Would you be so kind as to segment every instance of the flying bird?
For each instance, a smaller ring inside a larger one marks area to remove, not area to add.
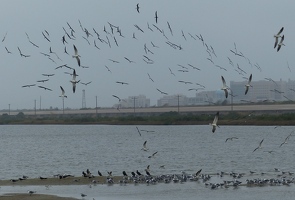
[[[261,141],[262,142],[260,142],[258,147],[253,150],[254,153],[257,149],[259,149],[263,147],[261,146],[264,140],[263,138]]]
[[[37,87],[47,90],[52,91],[51,89],[46,87],[40,86]]]
[[[157,150],[156,152],[155,152],[150,156],[147,157],[150,158],[151,158],[155,156],[158,152]]]
[[[120,103],[121,100],[122,99],[115,95],[111,95],[114,97],[118,99]]]
[[[224,141],[227,142],[229,140],[233,141],[231,140],[235,139],[239,139],[236,137],[232,137],[228,138]]]
[[[126,85],[130,84],[126,82],[116,81],[116,83],[124,85],[124,84]]]
[[[137,126],[136,128],[137,130],[140,136],[141,136],[141,133],[139,129],[138,128]]]
[[[143,148],[140,150],[147,151],[148,149],[146,145],[147,141],[146,140],[143,144]]]
[[[250,85],[252,78],[252,74],[251,74],[248,80],[248,83],[244,86],[246,87],[245,94],[246,95],[248,91],[250,86],[253,87]]]
[[[71,81],[70,81],[72,84],[73,89],[73,93],[75,93],[76,88],[76,84],[79,83],[80,79],[79,81],[76,81],[76,77],[77,75],[75,69],[74,69],[73,73],[73,77]]]
[[[162,94],[168,95],[168,93],[162,91],[157,88],[158,91]]]
[[[140,7],[139,8],[139,3],[137,3],[136,8],[137,12],[140,13],[139,9]]]
[[[77,62],[78,62],[78,66],[80,66],[80,57],[79,59],[80,55],[79,56],[78,51],[75,45],[73,45],[74,49],[74,53],[76,53],[71,57],[76,58]]]
[[[228,95],[228,86],[227,88],[225,80],[223,76],[221,76],[223,85],[224,86],[220,89],[222,90],[225,92],[225,96],[227,99]]]
[[[281,39],[277,46],[279,46],[277,48],[277,52],[280,50],[281,46],[285,46],[285,44],[283,44],[284,38],[284,34],[281,38]]]
[[[274,48],[276,48],[277,44],[278,44],[278,40],[281,36],[280,35],[284,29],[284,27],[282,27],[279,32],[275,35],[274,34],[275,40]]]
[[[280,147],[285,144],[287,144],[287,142],[289,139],[291,135],[290,133],[285,139],[283,143],[279,145],[281,146]]]
[[[62,93],[59,97],[65,98],[63,97],[67,98],[67,95],[66,97],[65,92],[62,86],[60,86]]]
[[[31,84],[27,85],[23,85],[22,87],[29,87],[37,85],[35,84]]]
[[[158,15],[156,10],[155,15],[156,24],[158,21]]]
[[[219,111],[218,111],[215,116],[213,121],[212,124],[208,124],[212,126],[212,132],[214,133],[216,129],[216,128],[218,125],[217,124],[219,116]]]

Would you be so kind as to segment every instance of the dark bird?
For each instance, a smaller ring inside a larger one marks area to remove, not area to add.
[[[41,74],[44,76],[51,77],[49,76],[54,76],[56,74]]]
[[[115,95],[111,95],[114,97],[118,99],[120,103],[121,99],[117,96]]]
[[[40,176],[39,178],[42,180],[44,179],[48,179],[45,177]]]
[[[17,47],[19,51],[21,57],[30,57],[30,55],[26,55],[22,54],[22,53],[19,47]]]
[[[35,84],[31,84],[27,85],[23,85],[22,87],[31,87],[37,85]]]
[[[283,36],[280,36],[280,35],[284,29],[284,27],[282,27],[278,33],[274,35],[275,39],[275,42],[274,47],[275,49],[278,43],[278,39]]]
[[[123,173],[123,176],[128,176],[126,172],[126,171],[121,172]]]
[[[137,3],[136,8],[137,12],[140,13],[139,9],[140,7],[139,8],[139,3]]]
[[[3,43],[5,40],[7,35],[7,31],[2,40]]]
[[[147,73],[149,78],[153,83],[154,81],[149,74],[150,73]]]
[[[155,156],[158,152],[158,151],[154,153],[150,156],[147,157],[150,158],[151,158]]]
[[[136,128],[137,130],[140,136],[141,136],[141,133],[139,129],[138,128],[137,126]]]
[[[195,176],[198,177],[200,174],[202,170],[201,168],[200,170],[196,172]]]
[[[228,137],[230,138],[226,138],[225,142],[227,142],[229,140],[233,141],[231,140],[235,139],[239,139],[236,137]]]
[[[284,38],[284,34],[281,38],[281,39],[277,46],[279,46],[277,48],[277,52],[280,50],[281,46],[285,46],[285,44],[283,44]]]
[[[129,63],[133,63],[135,62],[131,60],[126,57],[123,58],[126,59]]]
[[[91,83],[93,82],[91,81],[86,83],[81,82],[81,84],[86,85],[86,86]]]
[[[263,141],[265,140],[263,139],[262,138],[261,142],[260,142],[258,147],[253,150],[254,153],[257,149],[259,149],[263,147],[261,146]]]
[[[10,52],[7,48],[6,46],[5,48],[7,52],[7,53],[12,54],[12,52]]]
[[[146,145],[147,141],[146,140],[143,144],[143,148],[140,150],[147,151],[148,149]]]
[[[155,15],[155,20],[157,24],[158,21],[158,15],[156,10]]]
[[[49,42],[50,42],[49,38],[42,32],[43,37]]]
[[[47,90],[52,91],[51,89],[46,87],[40,86],[37,87]]]
[[[136,174],[139,176],[143,175],[137,170],[136,169]]]
[[[103,175],[101,173],[98,169],[98,175],[101,176]]]
[[[49,81],[49,79],[42,79],[44,80],[39,80],[36,82],[43,82],[43,83],[47,81]]]
[[[168,93],[162,91],[157,88],[158,91],[162,94],[168,95]]]
[[[126,85],[130,84],[126,82],[116,81],[116,83],[124,85],[124,84]]]

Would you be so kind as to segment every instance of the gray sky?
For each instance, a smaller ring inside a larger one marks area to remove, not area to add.
[[[232,81],[242,81],[252,73],[253,81],[267,78],[289,80],[294,79],[295,65],[294,50],[295,40],[291,39],[295,34],[294,17],[293,9],[295,5],[294,1],[282,1],[266,0],[262,1],[210,0],[202,1],[188,0],[184,1],[168,0],[133,1],[109,0],[78,1],[74,0],[53,1],[30,0],[26,1],[18,0],[1,1],[0,14],[1,27],[0,34],[0,64],[2,71],[0,75],[1,84],[0,88],[1,94],[0,109],[8,108],[9,103],[13,109],[33,108],[35,98],[39,108],[39,98],[42,97],[42,108],[57,107],[62,108],[61,92],[59,85],[64,88],[68,97],[65,101],[65,107],[78,108],[82,107],[82,89],[86,90],[86,101],[87,107],[95,107],[95,96],[98,96],[98,105],[104,107],[111,106],[119,101],[111,95],[116,95],[123,98],[134,95],[144,94],[151,99],[151,105],[156,104],[156,100],[162,97],[157,88],[171,95],[176,94],[183,94],[191,97],[195,96],[195,91],[188,91],[189,88],[200,88],[194,83],[199,83],[205,86],[205,90],[219,90],[222,85],[220,75],[224,76],[228,84]],[[65,68],[55,70],[56,67],[64,64],[75,68],[78,75],[77,79],[84,83],[92,81],[89,85],[77,84],[76,93],[72,93],[71,76],[63,72],[73,72]],[[284,26],[285,44],[278,53],[274,47],[274,36],[279,30]],[[67,44],[63,45],[61,40],[65,33],[63,27],[70,33],[67,21],[75,31],[75,41],[66,37]],[[208,47],[212,46],[217,57],[210,51],[214,65],[206,58],[211,58],[205,47],[196,36],[201,34]],[[81,65],[89,68],[78,67],[76,60],[71,57],[74,53],[73,44],[75,44],[81,56]],[[108,22],[119,27],[124,37],[114,30],[114,34],[106,34],[103,30],[105,25],[108,32],[112,32]],[[80,28],[78,20],[93,35],[88,38],[90,46],[85,39],[87,35]],[[60,60],[54,54],[50,54],[55,63],[39,52],[49,54],[50,47],[59,56]],[[101,38],[107,41],[107,35],[111,46],[98,40],[93,28],[99,33]],[[37,83],[38,80],[47,79],[43,74],[56,74],[44,83]],[[235,49],[234,42],[238,52],[242,52],[246,58],[235,55],[229,51]],[[239,74],[235,71],[237,64],[247,73],[243,75]],[[143,54],[153,60],[154,64],[145,64]],[[175,49],[168,45],[167,41],[181,46],[182,50]],[[18,51],[18,46],[24,54],[30,54],[28,58],[21,57]],[[42,34],[46,30],[49,34],[50,43],[45,39]],[[38,85],[48,87],[54,91],[48,91],[37,87]],[[152,25],[154,24],[163,30],[167,38]],[[38,46],[38,49],[29,42],[25,33],[29,35],[30,40]],[[184,70],[178,64],[187,67],[188,72],[181,72],[177,70]],[[144,44],[154,53],[145,53]],[[128,82],[130,85],[119,85],[116,81]],[[35,87],[21,88],[27,84],[36,84]],[[181,83],[177,81],[191,81],[193,85]],[[140,7],[140,14],[135,10],[138,2]],[[230,65],[227,56],[233,61],[235,67]],[[158,23],[155,22],[155,10],[158,14]],[[261,68],[261,72],[254,66],[257,62]],[[173,36],[170,32],[167,22],[171,25]],[[214,64],[221,66],[228,71],[217,68]],[[124,57],[128,58],[136,63],[129,63]],[[138,25],[144,32],[139,31],[134,25]],[[70,56],[64,53],[65,45]],[[5,46],[9,50],[13,54],[6,53]],[[94,48],[94,39],[99,49]],[[108,59],[119,61],[119,63],[114,63]],[[200,69],[193,69],[188,63]],[[153,31],[147,28],[148,22]],[[174,72],[175,76],[170,73],[169,68]],[[149,80],[147,72],[154,81]],[[118,47],[115,43],[114,36],[118,43]],[[151,42],[159,47],[153,47]],[[182,37],[182,30],[186,38]],[[6,34],[5,41],[1,41]],[[287,67],[288,61],[291,71]],[[134,32],[136,39],[132,38]],[[112,73],[107,70],[106,65]]]

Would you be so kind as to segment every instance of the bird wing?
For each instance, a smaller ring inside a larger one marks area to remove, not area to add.
[[[78,63],[78,66],[80,66],[80,59],[77,55],[76,59]]]
[[[73,75],[73,80],[76,80],[76,72],[74,68]]]
[[[228,93],[227,89],[224,89],[226,99],[228,97]]]
[[[246,95],[249,89],[249,88],[248,84],[246,87],[245,94]]]
[[[263,138],[259,144],[259,147],[261,147],[261,145],[264,140]]]
[[[75,45],[73,45],[74,49],[75,56],[76,55],[78,55],[78,51]]]
[[[73,86],[73,93],[75,93],[76,87],[76,83],[73,82],[72,84]]]
[[[145,141],[143,145],[144,149],[146,149],[146,145],[147,141]]]
[[[275,42],[274,47],[275,49],[278,43],[278,37],[275,37]]]
[[[62,86],[60,86],[62,93],[63,95],[65,92]]]
[[[226,87],[226,82],[223,76],[221,76],[223,85],[223,87]]]
[[[219,116],[219,111],[218,111],[215,116],[214,121],[213,119],[213,124],[217,124]]]
[[[252,78],[252,74],[251,74],[248,80],[248,84],[250,85]]]
[[[284,27],[282,27],[278,33],[277,35],[280,35],[284,29]]]

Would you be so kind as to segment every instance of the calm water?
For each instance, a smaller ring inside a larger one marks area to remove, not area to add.
[[[60,173],[66,173],[79,176],[88,168],[96,175],[99,169],[105,176],[108,171],[113,171],[113,175],[122,175],[123,170],[129,172],[138,170],[142,172],[149,164],[152,175],[169,174],[185,172],[194,173],[202,168],[202,173],[216,173],[221,171],[230,172],[236,172],[249,174],[250,169],[258,174],[264,172],[266,177],[276,177],[275,167],[283,171],[295,172],[294,159],[294,137],[290,137],[288,143],[279,147],[290,133],[295,130],[295,127],[290,127],[236,126],[222,126],[213,134],[210,126],[138,126],[139,129],[153,131],[149,132],[142,131],[140,137],[135,126],[82,125],[19,125],[17,126],[1,126],[0,153],[1,158],[0,169],[0,179],[8,179],[17,178],[26,175],[32,178],[41,176],[48,177]],[[98,185],[91,188],[87,186],[55,186],[46,191],[45,186],[15,187],[1,187],[1,193],[10,192],[25,192],[29,189],[33,189],[41,193],[57,194],[61,196],[68,196],[79,197],[80,192],[85,192],[89,198],[104,199],[158,199],[197,199],[236,199],[238,194],[240,199],[249,199],[249,197],[263,199],[272,199],[295,196],[294,185],[278,187],[260,187],[254,188],[242,187],[238,189],[229,189],[211,190],[205,187],[203,183],[188,182],[183,184],[161,184],[146,186],[145,184],[136,186],[132,185],[123,186],[117,185],[112,186]],[[263,138],[262,148],[253,153],[254,150]],[[148,152],[142,151],[144,141],[147,141]],[[225,142],[227,137],[237,137],[238,139]],[[148,158],[152,153],[159,151],[154,158]],[[165,169],[159,169],[160,165],[165,165]],[[273,149],[273,153],[264,152]]]

